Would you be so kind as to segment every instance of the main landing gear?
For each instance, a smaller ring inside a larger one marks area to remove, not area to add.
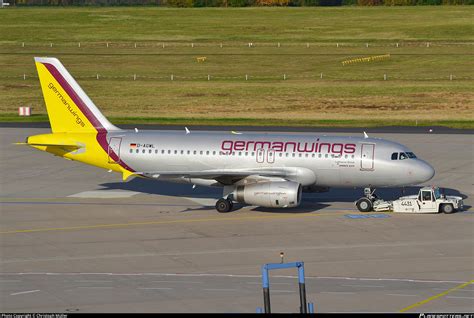
[[[233,203],[230,199],[222,198],[217,201],[215,206],[217,211],[221,213],[226,213],[231,211],[233,207]]]
[[[373,210],[373,202],[378,199],[376,195],[375,194],[375,189],[369,187],[364,189],[364,197],[363,197],[356,201],[356,205],[359,211],[362,212],[369,212]]]

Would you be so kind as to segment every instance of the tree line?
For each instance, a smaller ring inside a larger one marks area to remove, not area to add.
[[[426,5],[474,5],[474,0],[9,0],[5,0],[12,5],[23,6],[157,6],[180,7],[236,7],[259,6],[291,6],[295,7],[302,6],[344,6],[348,5],[361,6],[378,6],[382,5],[389,6],[403,6]]]

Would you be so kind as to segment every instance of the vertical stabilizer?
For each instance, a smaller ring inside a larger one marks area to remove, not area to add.
[[[120,129],[110,123],[86,94],[58,59],[46,57],[35,57],[35,61],[50,122],[51,128],[53,133],[62,132],[106,132]]]

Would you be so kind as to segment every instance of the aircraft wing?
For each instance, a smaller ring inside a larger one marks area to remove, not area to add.
[[[138,172],[134,174],[148,178],[159,179],[182,178],[213,179],[225,185],[231,185],[240,180],[251,176],[255,178],[262,177],[262,178],[275,177],[284,179],[291,178],[291,176],[295,174],[295,168],[281,167],[283,168],[268,168],[246,169],[218,169],[195,171],[170,171],[162,172],[158,171],[154,172]]]

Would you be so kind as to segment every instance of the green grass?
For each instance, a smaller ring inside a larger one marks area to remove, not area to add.
[[[33,56],[54,56],[59,58],[105,115],[120,123],[144,122],[190,124],[281,125],[332,125],[353,126],[435,124],[472,128],[474,109],[473,6],[442,6],[438,7],[382,7],[372,8],[354,7],[332,8],[218,8],[184,9],[158,8],[12,8],[1,10],[2,32],[0,42],[0,120],[45,120],[45,110],[33,60]],[[392,54],[388,60],[342,66],[341,62],[351,58],[388,54]],[[27,119],[14,118],[19,106],[31,106],[35,115]],[[198,56],[207,56],[204,64],[196,61]],[[245,44],[249,42],[255,43],[251,49]]]
[[[371,127],[396,126],[443,126],[461,129],[474,129],[474,121],[470,120],[423,121],[399,120],[373,120],[366,122],[362,122],[358,120],[306,120],[262,119],[236,118],[232,117],[226,118],[199,118],[177,117],[110,117],[111,122],[116,125],[131,124],[143,124],[176,125],[191,126],[198,125],[221,126],[280,126],[303,127],[362,127],[366,128]],[[20,117],[16,114],[0,114],[0,122],[48,122],[48,116],[41,114],[33,115],[29,117]]]
[[[271,8],[192,8],[188,9],[176,8],[135,7],[127,8],[79,8],[75,7],[59,8],[9,8],[0,12],[3,42],[29,42],[126,41],[158,41],[187,42],[191,41],[218,42],[240,41],[267,42],[279,41],[283,42],[390,41],[398,40],[435,41],[473,41],[472,8],[468,6],[435,6],[407,7],[353,7]]]

